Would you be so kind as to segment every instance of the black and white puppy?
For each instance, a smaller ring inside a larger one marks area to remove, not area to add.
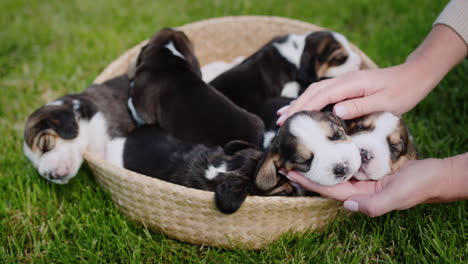
[[[389,112],[378,112],[362,117],[348,121],[348,133],[361,152],[362,164],[358,171],[354,176],[357,180],[377,180],[389,174],[394,172],[403,166],[406,161],[417,159],[417,154],[410,135],[409,131],[401,118]]]
[[[275,38],[241,63],[217,77],[209,83],[238,105],[250,112],[257,114],[262,103],[271,98],[280,96],[294,98],[298,97],[310,84],[323,78],[334,77],[359,69],[361,64],[361,57],[352,50],[349,43],[344,36],[335,32],[322,31],[301,35],[292,34]]]
[[[260,119],[237,106],[211,86],[206,84],[201,78],[199,63],[194,54],[192,44],[183,32],[170,29],[163,29],[154,36],[147,45],[143,47],[137,60],[134,74],[130,70],[130,76],[133,80],[128,105],[136,121],[141,125],[157,125],[175,137],[187,142],[211,146],[218,145],[223,145],[232,140],[242,140],[260,146],[264,129]]]
[[[114,139],[108,145],[108,161],[118,166],[146,175],[177,184],[198,189],[215,192],[216,205],[222,213],[233,213],[240,207],[248,195],[280,195],[288,193],[292,190],[288,183],[281,184],[266,192],[256,190],[253,182],[253,178],[257,164],[262,154],[256,147],[251,144],[241,141],[231,141],[223,147],[209,147],[199,144],[192,144],[183,142],[157,127],[142,127],[138,128],[127,137]]]
[[[295,114],[288,118],[272,141],[259,164],[255,180],[255,186],[261,190],[266,191],[270,189],[278,183],[284,177],[279,174],[292,170],[297,170],[310,180],[323,185],[334,185],[348,180],[357,172],[361,165],[361,159],[359,150],[346,133],[344,122],[331,112],[307,111],[302,111]]]
[[[27,157],[38,171],[40,175],[49,181],[60,184],[65,184],[76,175],[82,163],[84,152],[88,151],[102,158],[106,158],[106,145],[108,140],[117,137],[125,136],[135,128],[135,124],[126,106],[128,96],[129,80],[124,76],[120,76],[99,85],[92,85],[82,93],[66,95],[38,109],[29,116],[25,125],[23,150]]]

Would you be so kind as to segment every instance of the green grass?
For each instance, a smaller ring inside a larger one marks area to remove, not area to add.
[[[266,249],[257,251],[231,251],[185,244],[151,232],[127,220],[114,206],[109,196],[100,189],[88,168],[84,165],[78,176],[66,186],[55,185],[42,180],[23,155],[21,148],[23,125],[28,114],[45,103],[65,93],[83,91],[106,65],[123,52],[164,26],[176,26],[207,18],[229,15],[276,15],[308,21],[344,33],[382,67],[401,63],[431,29],[431,25],[447,1],[407,0],[377,1],[373,0],[283,1],[275,0],[253,1],[190,1],[186,0],[166,1],[60,1],[56,0],[40,1],[2,0],[0,6],[0,262],[7,263],[98,263],[105,262],[128,263],[175,263],[182,262],[207,263],[466,263],[468,254],[468,221],[467,202],[419,206],[410,210],[395,212],[373,219],[358,214],[332,224],[323,232],[298,235],[289,234]],[[468,62],[464,61],[450,73],[430,95],[405,117],[414,135],[419,151],[423,157],[445,157],[467,151],[468,75]]]

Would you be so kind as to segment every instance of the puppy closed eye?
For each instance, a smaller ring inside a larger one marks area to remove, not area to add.
[[[311,158],[307,159],[300,157],[294,158],[292,164],[292,168],[298,171],[305,172],[309,171],[313,159],[313,155]]]
[[[38,141],[38,147],[41,152],[45,153],[53,149],[55,145],[55,140],[53,136],[47,134],[40,136],[40,137]]]
[[[336,56],[330,60],[330,64],[333,65],[340,65],[345,63],[348,58],[348,56],[344,55],[338,55],[340,56]]]
[[[306,159],[301,157],[297,157],[293,159],[293,163],[301,165],[309,165],[312,160],[312,158],[308,159]]]
[[[334,132],[334,134],[330,137],[328,138],[332,141],[334,141],[344,139],[345,135],[345,134],[342,130],[338,130]]]
[[[391,151],[395,153],[401,153],[403,150],[403,143],[401,142],[394,144],[393,143],[389,143]]]

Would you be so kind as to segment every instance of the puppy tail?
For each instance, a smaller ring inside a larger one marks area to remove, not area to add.
[[[231,214],[237,211],[241,206],[245,200],[250,189],[247,182],[243,177],[230,175],[226,177],[224,181],[217,185],[215,191],[215,200],[217,208],[223,213],[227,214]]]

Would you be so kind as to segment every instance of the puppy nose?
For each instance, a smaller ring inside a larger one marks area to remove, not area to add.
[[[363,163],[367,163],[368,161],[372,159],[372,155],[366,150],[364,149],[360,149],[361,160]]]
[[[53,171],[55,172],[50,172],[48,175],[50,179],[58,179],[62,178],[66,176],[66,172],[61,172]]]
[[[348,166],[345,164],[336,164],[333,169],[333,173],[339,178],[345,176],[348,171]]]

